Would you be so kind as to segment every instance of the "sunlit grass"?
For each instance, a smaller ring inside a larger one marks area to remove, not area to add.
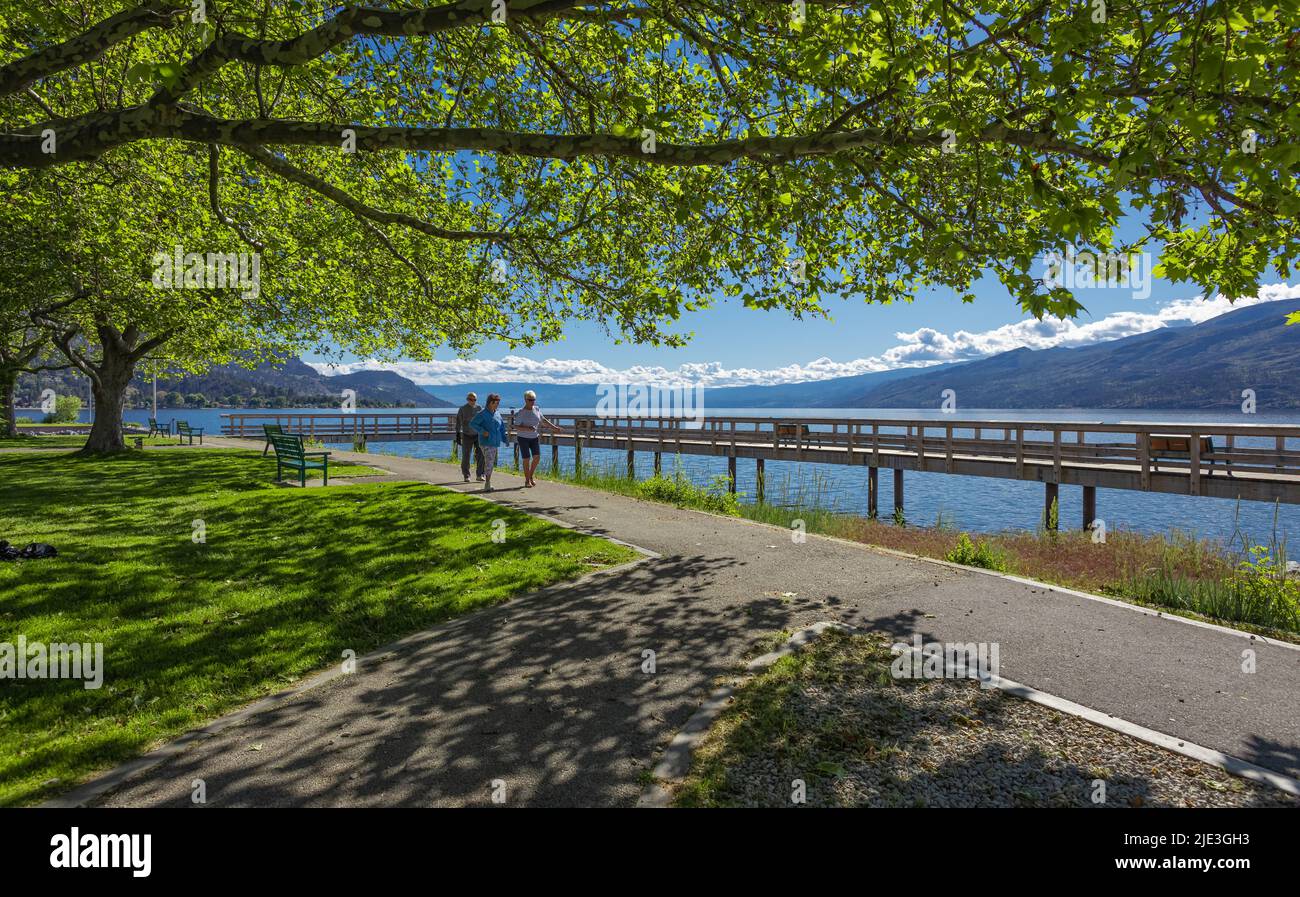
[[[0,454],[0,537],[13,543],[48,542],[60,551],[55,559],[0,564],[0,642],[102,642],[106,675],[99,691],[70,680],[5,680],[0,687],[0,804],[29,803],[71,787],[89,775],[339,660],[344,649],[363,652],[455,615],[637,556],[629,549],[475,498],[417,483],[350,484],[305,490],[271,484],[274,462],[254,452],[180,448],[93,459],[47,454]],[[491,541],[494,520],[506,521],[508,537],[502,544]],[[203,542],[195,542],[196,521],[202,521]]]
[[[73,449],[81,448],[87,440],[87,434],[57,435],[37,435],[21,432],[17,437],[8,437],[0,436],[0,448],[41,448],[50,449],[54,448]],[[164,445],[177,445],[176,438],[154,437],[142,437],[146,446]],[[125,441],[129,448],[134,445],[134,437],[128,434]]]

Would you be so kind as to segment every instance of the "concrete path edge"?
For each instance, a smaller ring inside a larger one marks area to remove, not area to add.
[[[1300,781],[1241,759],[1101,712],[1023,684],[996,676],[981,676],[974,669],[966,669],[963,675],[979,682],[981,686],[999,690],[1203,763],[1214,766],[1236,776],[1300,797]],[[689,772],[695,748],[700,744],[735,693],[737,685],[724,685],[715,690],[670,742],[652,773],[654,780],[638,800],[637,808],[666,808],[671,806],[672,796],[666,785],[682,783]],[[831,628],[861,634],[862,629],[833,621],[820,621],[795,632],[779,649],[751,660],[745,667],[746,679],[766,669],[782,657],[803,649]]]
[[[351,673],[344,672],[341,663],[301,680],[294,686],[263,698],[221,716],[199,729],[193,730],[146,753],[96,776],[64,794],[37,805],[41,808],[74,808],[87,806],[136,776],[187,750],[194,745],[250,718],[267,709],[290,701],[312,690]],[[556,583],[511,599],[507,603],[529,602],[547,597],[557,589],[568,588],[594,580],[618,574],[660,557],[659,553],[638,545],[587,529],[530,509],[509,506],[514,510],[565,528],[631,548],[640,554],[640,558],[586,574],[576,579]],[[441,626],[453,622],[454,618],[429,629],[418,630],[355,659],[359,667],[378,660],[427,635]],[[485,496],[460,492],[469,497],[495,504]]]

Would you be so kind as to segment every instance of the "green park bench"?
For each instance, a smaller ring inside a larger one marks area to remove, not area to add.
[[[199,428],[191,427],[187,421],[174,421],[178,441],[188,438],[190,446],[193,442],[195,436],[199,437],[199,444],[202,445],[203,441],[204,428]]]
[[[263,424],[262,426],[266,439],[266,443],[263,453],[264,457],[272,447],[272,441],[271,437],[274,435],[286,435],[281,425]]]
[[[302,437],[288,434],[267,433],[268,439],[275,448],[277,465],[276,482],[280,482],[283,466],[300,471],[300,485],[305,487],[307,470],[312,469],[321,469],[323,476],[323,485],[328,485],[328,460],[331,452],[304,452]]]
[[[166,425],[161,424],[157,419],[151,417],[149,420],[149,431],[147,435],[150,437],[159,436],[171,436],[171,431],[170,423]]]

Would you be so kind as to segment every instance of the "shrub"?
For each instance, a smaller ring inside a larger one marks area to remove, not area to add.
[[[982,540],[977,543],[973,543],[968,533],[962,532],[959,537],[957,544],[946,556],[947,561],[964,565],[1004,572],[1008,569],[1007,561],[1004,556]]]
[[[1285,547],[1254,545],[1244,538],[1237,563],[1227,573],[1198,569],[1196,563],[1189,563],[1185,547],[1176,543],[1169,545],[1155,563],[1137,566],[1129,571],[1114,593],[1145,603],[1193,612],[1213,619],[1250,624],[1292,632],[1300,631],[1300,583],[1286,574]]]
[[[641,497],[670,504],[734,516],[739,515],[738,497],[729,491],[729,478],[725,475],[716,476],[707,487],[696,486],[680,469],[669,477],[657,475],[637,484],[637,492]]]
[[[77,423],[82,405],[81,399],[75,396],[62,395],[56,398],[54,411],[45,417],[44,423]]]
[[[1246,556],[1238,563],[1232,582],[1236,606],[1233,610],[1244,619],[1265,621],[1276,628],[1300,629],[1300,583],[1288,576],[1284,554],[1272,553],[1266,546],[1256,545],[1249,548]]]

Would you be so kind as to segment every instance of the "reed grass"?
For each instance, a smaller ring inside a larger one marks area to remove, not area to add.
[[[1287,573],[1286,541],[1278,537],[1276,512],[1270,542],[1256,545],[1238,527],[1230,540],[1222,542],[1175,530],[1159,535],[1112,529],[1100,542],[1089,532],[1060,531],[1052,526],[1059,513],[1055,507],[1045,513],[1036,529],[977,534],[976,538],[955,528],[951,516],[940,511],[933,526],[907,525],[899,514],[887,522],[844,510],[835,498],[829,478],[815,472],[794,479],[788,471],[766,483],[769,500],[759,503],[727,492],[727,476],[713,477],[706,486],[692,482],[677,459],[671,474],[640,481],[628,478],[624,464],[587,462],[580,473],[538,471],[551,479],[686,508],[721,513],[783,528],[836,537],[909,553],[1013,574],[1235,626],[1300,642],[1300,579]]]

